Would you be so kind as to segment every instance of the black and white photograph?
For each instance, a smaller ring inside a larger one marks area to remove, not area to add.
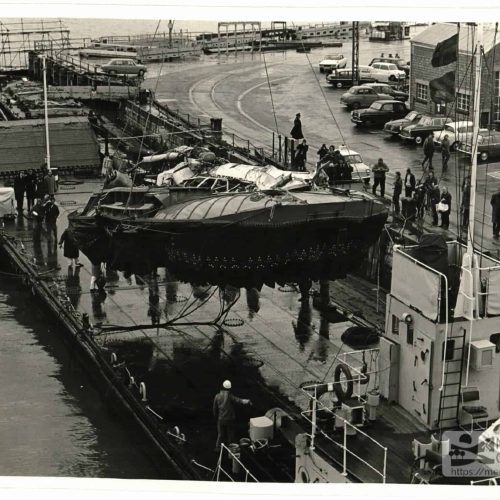
[[[230,10],[220,18],[198,19],[195,6],[182,17],[122,18],[100,15],[97,7],[83,17],[33,16],[27,5],[17,17],[0,16],[0,476],[251,483],[335,483],[346,491],[360,484],[404,485],[425,496],[427,485],[463,486],[469,498],[492,494],[500,481],[500,33],[496,20],[424,21],[409,10],[389,21],[353,20],[352,14],[296,19],[283,8],[274,21],[257,9],[242,17]]]

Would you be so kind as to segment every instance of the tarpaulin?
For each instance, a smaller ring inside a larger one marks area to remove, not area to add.
[[[440,275],[416,263],[396,250],[393,255],[393,262],[391,288],[391,294],[398,299],[407,304],[412,306],[418,310],[426,317],[434,321],[438,320],[439,310],[439,298],[441,283]]]
[[[0,217],[7,215],[11,215],[15,213],[14,202],[14,189],[7,187],[2,187],[0,190]]]

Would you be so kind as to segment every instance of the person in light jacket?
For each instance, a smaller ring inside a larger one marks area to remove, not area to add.
[[[229,380],[225,380],[219,393],[215,396],[213,404],[213,414],[217,421],[217,429],[218,435],[216,445],[216,451],[219,451],[222,443],[223,443],[227,446],[235,440],[235,413],[234,404],[250,405],[251,401],[248,399],[242,399],[235,396],[231,393],[232,384]]]
[[[452,197],[448,190],[446,186],[442,188],[440,203],[446,204],[449,208],[445,211],[441,211],[441,227],[445,229],[449,229],[449,220],[451,209],[451,205]]]

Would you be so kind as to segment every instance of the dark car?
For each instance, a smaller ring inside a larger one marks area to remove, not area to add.
[[[354,86],[347,92],[342,95],[340,99],[341,104],[345,105],[349,109],[356,109],[369,107],[373,103],[376,101],[386,99],[391,99],[391,96],[384,94],[379,94],[369,87],[363,86]]]
[[[418,145],[422,144],[425,139],[431,132],[435,132],[441,130],[445,124],[453,121],[451,117],[446,117],[441,115],[437,116],[427,115],[423,115],[418,122],[407,126],[403,127],[399,135],[404,141],[413,141]]]
[[[487,161],[491,158],[500,158],[500,132],[495,131],[491,131],[488,133],[478,135],[477,155],[479,160],[483,161]],[[464,143],[459,143],[457,150],[470,156],[472,151],[472,145],[469,141]]]
[[[396,90],[395,88],[388,84],[382,83],[366,83],[361,86],[369,87],[373,89],[377,93],[391,96],[392,99],[397,100],[404,102],[408,101],[409,94],[400,90]]]
[[[369,64],[370,66],[374,64],[379,62],[390,63],[394,64],[401,70],[405,71],[406,75],[409,75],[410,67],[410,63],[401,58],[398,54],[395,54],[394,58],[391,53],[388,57],[383,56],[374,58]]]
[[[391,120],[384,125],[384,132],[388,133],[392,135],[399,136],[402,129],[407,126],[418,122],[422,116],[420,112],[414,111],[409,112],[404,118],[395,120]]]
[[[358,125],[369,126],[383,125],[392,119],[397,119],[406,116],[408,112],[406,105],[400,101],[394,100],[380,100],[373,103],[368,109],[352,111],[351,116],[351,121]]]
[[[353,73],[351,67],[346,69],[341,69],[332,71],[326,78],[327,83],[334,86],[338,88],[348,88],[352,86],[352,77]],[[359,75],[358,84],[362,85],[366,83],[375,82],[375,79],[371,75],[371,71],[366,67],[359,66]]]

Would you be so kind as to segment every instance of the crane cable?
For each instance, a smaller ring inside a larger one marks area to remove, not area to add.
[[[279,136],[279,129],[277,119],[274,102],[272,90],[270,81],[269,77],[267,64],[264,51],[262,54],[266,75],[267,83],[269,91],[270,96],[273,115],[276,129],[276,132]]]

